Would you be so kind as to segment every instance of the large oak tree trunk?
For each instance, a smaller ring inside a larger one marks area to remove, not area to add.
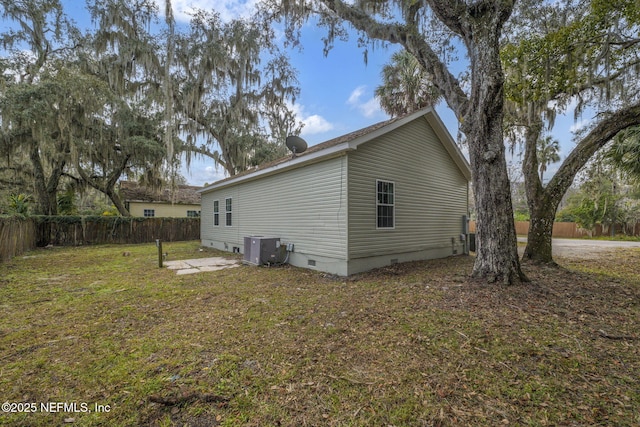
[[[116,184],[118,180],[123,173],[131,156],[127,155],[122,157],[122,159],[119,165],[114,167],[114,170],[109,173],[107,177],[91,177],[82,167],[78,160],[76,163],[76,168],[82,180],[95,189],[107,195],[117,209],[121,216],[131,216],[125,205],[115,189]]]
[[[517,242],[511,202],[511,196],[504,153],[504,146],[494,139],[484,139],[484,135],[471,133],[466,135],[479,139],[476,144],[469,143],[472,172],[474,176],[474,190],[476,214],[477,254],[473,270],[472,277],[486,278],[488,282],[500,282],[506,284],[517,283],[526,279],[520,268],[517,250]]]
[[[527,280],[520,268],[512,206],[510,186],[505,157],[505,150],[503,138],[503,106],[504,102],[503,85],[504,77],[499,55],[499,38],[501,25],[494,15],[487,14],[485,19],[474,20],[473,36],[465,39],[471,62],[472,76],[470,102],[466,112],[463,117],[462,130],[467,136],[473,180],[476,212],[477,254],[472,276],[485,279],[489,282],[512,284]]]
[[[543,186],[537,173],[538,165],[536,148],[541,126],[540,122],[533,124],[527,128],[525,142],[525,154],[523,165],[528,204],[531,216],[526,248],[522,259],[538,263],[555,264],[552,255],[552,239],[553,225],[557,209],[564,195],[572,183],[576,175],[592,156],[618,133],[628,127],[637,125],[640,121],[640,104],[635,104],[618,111],[605,118],[582,139],[562,164],[546,187]]]
[[[108,196],[115,206],[122,217],[123,216],[127,217],[131,216],[130,212],[127,209],[122,201],[122,200],[114,188],[105,188],[104,193]]]
[[[37,213],[43,215],[55,215],[55,210],[51,203],[47,189],[46,180],[40,157],[38,145],[34,142],[31,147],[30,152],[30,159],[33,165],[34,171],[34,185],[36,196],[38,202],[37,207]]]
[[[552,253],[552,235],[555,215],[559,201],[548,201],[546,197],[543,199],[534,199],[529,204],[531,215],[529,228],[527,238],[527,244],[523,256],[523,260],[538,263],[554,264]]]
[[[553,264],[552,249],[552,233],[556,210],[564,192],[558,197],[550,197],[551,192],[543,187],[538,171],[537,145],[543,126],[542,120],[538,119],[527,127],[525,131],[525,150],[523,162],[523,169],[527,199],[530,215],[530,224],[527,239],[527,244],[523,256],[523,260],[538,263]]]
[[[40,154],[40,149],[37,143],[33,141],[30,151],[30,159],[33,165],[34,171],[34,182],[38,203],[38,213],[45,215],[57,215],[57,194],[58,186],[66,164],[65,158],[52,162],[51,172],[47,178]]]
[[[503,84],[504,76],[499,56],[500,36],[504,22],[509,18],[515,3],[511,0],[504,1],[468,2],[457,0],[426,0],[436,17],[447,27],[462,38],[466,46],[471,64],[471,91],[468,95],[424,36],[418,12],[423,6],[422,2],[411,2],[407,4],[404,24],[388,24],[377,21],[366,11],[339,0],[322,0],[325,6],[338,16],[351,22],[355,27],[373,39],[379,39],[401,44],[420,62],[461,122],[461,131],[466,135],[469,151],[476,206],[477,255],[472,275],[493,283],[512,284],[527,280],[520,267],[503,138]]]

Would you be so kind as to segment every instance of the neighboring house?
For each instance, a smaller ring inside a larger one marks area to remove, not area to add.
[[[120,184],[120,191],[126,207],[132,216],[145,217],[199,217],[201,209],[200,201],[201,197],[198,191],[202,187],[180,185],[174,190],[166,189],[154,191],[148,188],[139,186],[136,182],[122,181]]]
[[[290,264],[341,275],[347,275],[400,262],[442,257],[467,252],[463,238],[468,212],[468,184],[471,176],[469,165],[435,111],[431,108],[377,124],[311,147],[307,151],[278,160],[241,174],[217,182],[202,189],[201,239],[204,246],[245,253],[244,238],[248,236],[265,236],[279,238],[283,248],[290,244],[287,260]]]

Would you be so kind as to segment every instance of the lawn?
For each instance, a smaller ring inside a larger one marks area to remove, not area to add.
[[[155,244],[42,249],[0,265],[0,401],[10,403],[0,415],[1,425],[162,426],[485,426],[508,425],[529,426],[640,426],[640,276],[640,250],[611,251],[593,259],[563,258],[559,269],[524,267],[532,283],[513,287],[489,286],[467,280],[473,260],[466,257],[402,264],[345,279],[293,267],[258,268],[249,266],[185,276],[158,267]],[[163,244],[171,260],[217,255],[221,253],[199,249],[196,242]]]

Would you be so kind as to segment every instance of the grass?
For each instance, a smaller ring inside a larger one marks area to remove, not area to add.
[[[298,268],[239,268],[182,276],[158,267],[154,244],[37,250],[0,266],[0,401],[10,402],[61,402],[86,404],[91,412],[72,412],[0,413],[0,425],[11,425],[154,426],[283,426],[326,425],[330,426],[579,425],[639,426],[640,388],[640,282],[637,266],[640,262],[640,250],[609,251],[596,259],[558,259],[563,268],[525,268],[533,283],[506,288],[467,281],[473,260],[467,257],[403,264],[345,279]],[[197,242],[163,244],[171,260],[222,254],[210,250],[199,251]]]

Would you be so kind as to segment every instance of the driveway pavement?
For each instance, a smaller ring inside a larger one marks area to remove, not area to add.
[[[620,241],[598,240],[577,239],[555,238],[552,241],[553,254],[563,256],[574,256],[579,257],[592,255],[615,248],[640,248],[640,242],[636,241]],[[525,242],[527,241],[526,237],[518,237],[518,242]]]

